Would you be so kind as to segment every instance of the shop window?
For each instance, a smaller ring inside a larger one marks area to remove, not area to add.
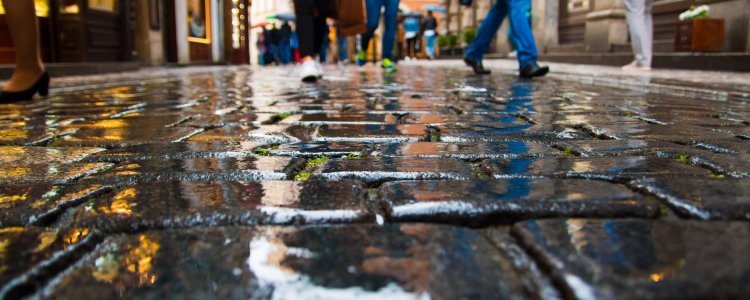
[[[209,44],[211,43],[211,20],[210,5],[208,0],[189,0],[187,7],[188,36],[188,40],[193,42]]]
[[[116,0],[88,0],[88,5],[89,9],[94,10],[114,13],[118,11],[117,10]]]
[[[60,1],[59,2],[59,10],[61,14],[77,14],[80,12],[80,8],[78,2],[78,0],[62,0]]]
[[[34,0],[35,4],[36,14],[39,17],[48,17],[49,15],[49,7],[48,0]],[[0,14],[5,14],[4,6],[2,6],[3,0],[0,0]],[[8,1],[19,1],[17,0],[5,0]]]

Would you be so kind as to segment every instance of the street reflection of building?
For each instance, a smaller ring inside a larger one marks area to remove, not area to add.
[[[632,50],[630,45],[623,1],[615,0],[545,0],[532,2],[532,27],[540,54],[546,60],[580,63],[598,63],[623,64],[632,60]],[[691,62],[695,67],[702,67],[698,62],[712,62],[713,67],[723,68],[742,67],[748,68],[750,57],[750,2],[743,0],[716,0],[700,2],[710,6],[710,17],[726,19],[725,42],[722,52],[710,56],[702,55],[687,55],[675,51],[676,22],[680,13],[697,4],[691,0],[655,0],[653,5],[655,66],[672,63],[671,67],[690,67]],[[459,6],[459,0],[442,0],[449,13],[438,20],[445,24],[446,34],[456,35],[461,40],[462,33],[470,29],[478,28],[490,7],[498,0],[473,1],[472,7]],[[510,49],[506,36],[508,25],[505,21],[490,48],[490,56],[504,56]]]

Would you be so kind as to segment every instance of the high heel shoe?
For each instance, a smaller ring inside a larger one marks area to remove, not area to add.
[[[39,79],[29,88],[25,90],[16,92],[12,92],[4,91],[0,92],[0,103],[8,103],[20,101],[31,100],[34,95],[38,93],[41,96],[47,96],[49,89],[50,78],[46,70]]]

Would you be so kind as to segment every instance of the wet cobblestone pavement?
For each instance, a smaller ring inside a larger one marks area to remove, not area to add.
[[[648,86],[607,87],[558,76],[525,82],[504,74],[477,78],[463,68],[404,66],[391,76],[373,68],[329,68],[328,79],[318,84],[300,84],[288,68],[217,67],[172,69],[58,81],[52,98],[0,108],[0,298],[109,299],[113,298],[172,299],[603,299],[747,298],[750,293],[750,121],[750,101],[742,90],[724,92],[724,99],[656,91]]]

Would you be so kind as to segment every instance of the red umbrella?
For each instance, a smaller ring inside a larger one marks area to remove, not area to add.
[[[262,21],[260,22],[259,22],[255,24],[251,25],[251,28],[255,28],[264,27],[269,24],[271,23],[267,21]]]

